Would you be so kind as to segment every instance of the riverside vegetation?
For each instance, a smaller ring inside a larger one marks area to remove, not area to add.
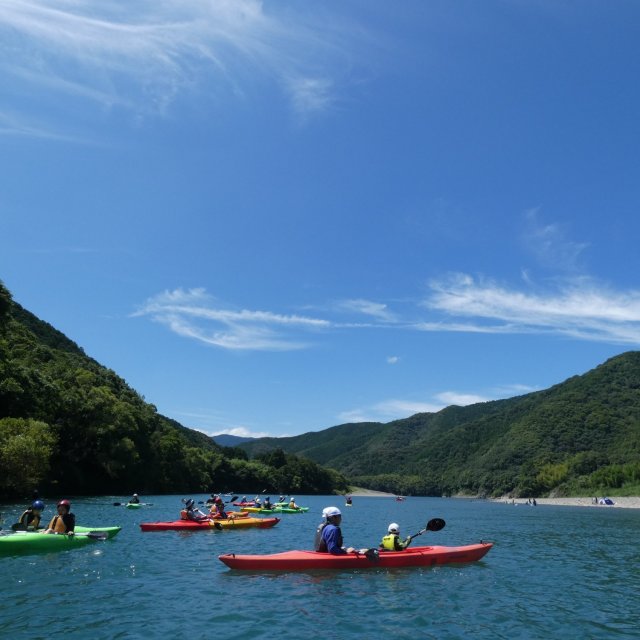
[[[20,496],[36,487],[67,493],[99,494],[138,491],[153,493],[209,491],[213,488],[247,492],[262,488],[272,493],[324,494],[348,491],[348,484],[401,494],[440,496],[454,494],[521,497],[551,495],[640,495],[640,352],[627,352],[613,358],[593,370],[542,391],[508,399],[460,407],[454,405],[436,413],[424,413],[394,422],[345,424],[288,438],[264,438],[220,448],[211,438],[163,416],[113,372],[87,356],[82,349],[58,331],[17,304],[0,281],[0,496]]]
[[[189,429],[162,415],[114,373],[86,355],[83,350],[61,333],[17,304],[5,286],[0,281],[0,497],[24,497],[37,488],[50,495],[78,495],[132,493],[173,493],[206,492],[216,490],[287,492],[306,494],[324,494],[348,490],[346,480],[341,474],[290,453],[270,453],[250,460],[244,451],[231,447],[221,447],[205,434]]]
[[[237,445],[254,455],[277,447],[339,470],[359,486],[395,493],[432,496],[473,495],[525,497],[551,495],[640,495],[640,351],[622,353],[583,375],[573,377],[548,389],[509,399],[475,404],[464,407],[452,406],[435,413],[423,413],[388,423],[345,424],[288,438],[262,438]]]

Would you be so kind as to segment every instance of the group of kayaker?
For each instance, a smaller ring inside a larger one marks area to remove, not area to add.
[[[314,544],[314,550],[320,552],[329,553],[335,555],[342,555],[356,552],[356,548],[343,546],[343,538],[340,526],[342,518],[342,514],[337,507],[331,506],[323,509],[323,522],[317,527]],[[394,551],[398,551],[406,549],[412,541],[411,535],[404,540],[400,539],[400,526],[395,522],[388,525],[388,533],[382,539],[379,546],[383,550]]]
[[[71,505],[68,500],[62,499],[57,504],[57,514],[52,517],[48,526],[44,529],[44,533],[54,533],[73,534],[75,527],[75,516],[71,511]],[[18,521],[12,528],[16,530],[34,531],[39,528],[43,512],[45,508],[44,502],[38,498],[23,512]]]
[[[218,495],[214,497],[212,502],[207,501],[210,507],[209,513],[205,513],[199,509],[193,499],[183,499],[184,507],[181,511],[180,514],[182,520],[189,520],[197,522],[203,522],[212,519],[228,519],[230,515],[226,513],[224,500]]]

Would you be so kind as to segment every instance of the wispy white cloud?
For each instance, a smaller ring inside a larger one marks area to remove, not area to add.
[[[557,283],[553,290],[538,292],[528,287],[522,291],[506,287],[490,280],[476,279],[466,274],[455,274],[449,277],[431,281],[431,291],[422,305],[430,310],[443,313],[450,317],[473,318],[466,322],[455,321],[450,324],[444,321],[416,323],[416,328],[431,331],[461,331],[495,333],[553,333],[568,336],[576,339],[624,344],[640,344],[640,291],[612,291],[587,278],[567,279]]]
[[[456,405],[457,406],[465,406],[478,403],[486,402],[491,399],[489,398],[475,394],[468,394],[449,391],[445,391],[436,395],[436,398],[441,401],[446,406]]]
[[[219,303],[202,289],[177,289],[162,293],[147,300],[132,316],[137,317],[146,316],[169,327],[176,334],[211,345],[231,350],[283,351],[303,348],[309,345],[297,337],[300,332],[316,331],[328,328],[331,324],[326,320],[292,314],[287,315],[257,310],[235,310],[221,307]]]
[[[176,411],[172,413],[172,416],[188,427],[210,436],[225,434],[235,435],[241,437],[265,437],[273,435],[265,431],[252,429],[250,426],[235,424],[231,422],[228,416],[223,415],[219,412],[201,409],[198,411]]]
[[[401,359],[397,356],[388,356],[386,359],[387,363],[390,364],[397,364],[400,360]]]
[[[360,314],[374,318],[379,321],[384,322],[393,322],[397,321],[397,316],[388,308],[387,304],[360,298],[339,301],[336,305],[337,310],[353,313]]]
[[[381,401],[370,406],[347,410],[338,414],[338,419],[342,422],[385,422],[405,418],[418,413],[435,413],[451,405],[465,406],[479,402],[483,402],[489,399],[478,395],[461,393],[452,391],[444,391],[433,396],[433,401],[419,401],[399,399],[392,399]]]
[[[222,304],[202,289],[176,289],[148,298],[133,315],[148,317],[167,326],[171,331],[181,336],[230,350],[282,351],[308,348],[318,340],[320,334],[326,336],[337,330],[361,331],[381,329],[398,331],[451,332],[494,334],[560,335],[579,340],[631,345],[640,344],[640,291],[612,291],[586,278],[575,278],[556,282],[551,290],[538,290],[526,282],[521,289],[511,288],[488,279],[476,278],[466,274],[455,274],[431,282],[431,289],[423,301],[412,310],[413,320],[403,319],[384,304],[362,299],[350,299],[326,307],[322,313],[311,315],[285,314],[267,310],[238,309]],[[399,356],[385,356],[387,364],[397,364]],[[356,321],[363,314],[370,319],[364,323]],[[426,314],[426,319],[414,319]]]
[[[363,33],[350,33],[343,17],[323,15],[319,20],[318,10],[281,11],[277,5],[266,5],[259,0],[140,0],[124,3],[117,0],[4,0],[0,4],[0,65],[5,101],[10,94],[16,104],[26,105],[22,97],[39,93],[39,102],[64,112],[61,101],[70,99],[109,110],[120,108],[142,115],[164,113],[180,94],[247,96],[266,82],[282,87],[296,113],[307,115],[323,112],[334,104],[348,79],[345,71],[358,56],[356,41],[363,42]],[[14,128],[0,125],[0,131],[35,135],[48,127],[43,126],[39,111],[34,109]],[[0,103],[0,111],[8,111]]]
[[[534,390],[524,385],[513,384],[494,389],[488,394],[483,395],[449,390],[434,394],[431,399],[420,401],[400,399],[390,399],[375,403],[368,407],[361,407],[341,412],[336,418],[342,422],[386,422],[409,417],[418,413],[436,413],[450,406],[467,406],[522,394]]]
[[[540,265],[544,267],[565,272],[575,272],[579,267],[580,256],[589,247],[588,243],[582,243],[574,241],[568,238],[566,229],[559,223],[542,223],[539,208],[532,208],[524,213],[525,227],[523,238],[525,246],[534,256]]]

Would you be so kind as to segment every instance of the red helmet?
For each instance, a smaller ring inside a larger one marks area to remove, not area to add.
[[[221,503],[223,502],[222,498],[218,496],[218,497],[215,498],[215,502],[217,503]]]
[[[62,500],[60,500],[57,504],[58,508],[60,506],[65,506],[70,509],[71,505],[69,501],[65,499]]]

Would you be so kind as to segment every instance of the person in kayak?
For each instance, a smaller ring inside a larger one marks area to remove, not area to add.
[[[181,512],[181,519],[185,520],[189,520],[197,522],[202,522],[208,520],[209,516],[200,511],[195,505],[194,499],[187,499],[185,502],[185,508]]]
[[[316,531],[314,546],[315,551],[337,555],[343,555],[348,553],[352,553],[356,550],[351,547],[345,549],[343,546],[343,539],[340,525],[342,516],[340,510],[336,507],[327,507],[323,511],[324,522],[319,525]]]
[[[224,503],[221,497],[217,496],[215,499],[214,503],[211,507],[209,517],[217,519],[228,519],[228,515],[224,508]]]
[[[66,534],[73,535],[75,527],[75,515],[70,511],[71,505],[69,501],[65,499],[58,501],[57,508],[57,514],[51,520],[44,533],[49,534]]]
[[[260,508],[262,504],[260,499],[259,496],[255,496],[254,500],[255,506],[255,507]]]
[[[409,537],[404,541],[400,539],[400,526],[396,523],[391,523],[388,528],[388,534],[382,538],[380,545],[381,550],[394,551],[400,551],[406,549],[411,542],[411,537]]]
[[[352,505],[352,497],[350,496],[346,496],[345,501],[346,501],[346,505]]]
[[[45,506],[41,500],[37,499],[32,503],[31,507],[27,508],[20,517],[17,523],[12,528],[19,530],[34,530],[38,528],[40,524],[42,511],[44,510]]]
[[[262,508],[265,509],[272,509],[272,504],[270,500],[270,497],[266,497],[262,505]]]
[[[139,497],[137,493],[134,493],[132,497],[129,499],[129,503],[132,504],[139,504],[140,502]]]
[[[295,499],[292,495],[290,498],[290,500],[288,506],[288,508],[292,509],[299,510],[300,507],[295,503]]]

